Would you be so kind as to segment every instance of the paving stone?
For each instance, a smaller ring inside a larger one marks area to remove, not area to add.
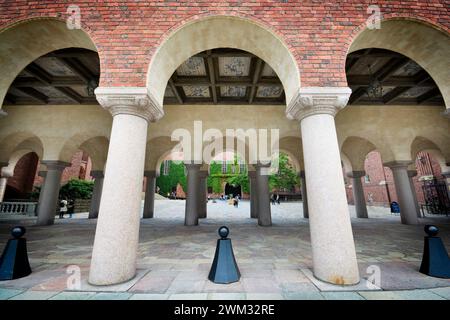
[[[327,300],[365,300],[362,296],[355,292],[321,292],[322,296]]]
[[[208,295],[208,299],[211,300],[245,300],[246,298],[246,294],[244,293],[209,293]]]
[[[58,294],[58,292],[46,291],[37,291],[29,290],[22,293],[11,298],[9,299],[12,300],[45,300],[49,299],[57,294]]]
[[[292,293],[294,292],[285,293],[283,294],[286,300],[323,300],[324,298],[319,291],[306,291],[304,292],[298,292]]]
[[[247,293],[247,300],[283,300],[283,298],[282,294],[278,293],[269,294],[267,293]]]
[[[11,298],[23,292],[23,290],[11,289],[4,289],[0,288],[0,300],[6,300]]]
[[[206,300],[208,296],[206,293],[193,293],[191,294],[172,294],[169,296],[169,300]]]
[[[97,293],[93,292],[71,292],[67,291],[65,292],[61,292],[49,299],[52,300],[87,300],[89,299]]]
[[[441,287],[443,288],[439,288],[429,289],[429,290],[436,294],[437,294],[442,297],[448,300],[450,300],[450,287]]]
[[[169,298],[169,294],[145,294],[135,293],[137,294],[133,294],[129,299],[130,300],[166,300]]]
[[[395,291],[395,293],[399,295],[401,297],[406,300],[444,300],[446,299],[437,294],[429,290],[425,289],[420,289],[418,290],[411,290]]]
[[[131,293],[117,292],[100,292],[90,297],[89,300],[128,300],[132,295]]]

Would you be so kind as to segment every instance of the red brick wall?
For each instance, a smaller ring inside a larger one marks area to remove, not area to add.
[[[389,201],[398,201],[392,172],[389,168],[384,167],[384,175],[383,172],[383,166],[381,156],[379,152],[375,151],[368,154],[365,163],[365,169],[366,173],[370,178],[370,182],[366,183],[363,177],[363,186],[366,202],[369,206],[368,197],[369,193],[372,193],[373,205],[388,205],[389,202],[386,187],[386,185],[382,184],[380,186],[380,182],[387,181],[391,200]],[[424,196],[422,190],[423,181],[421,181],[428,172],[421,172],[417,159],[416,163],[416,167],[419,168],[417,176],[413,178],[415,188],[418,201],[420,203],[424,201]],[[434,176],[440,179],[442,178],[440,164],[429,154],[430,163]],[[348,202],[352,205],[354,202],[351,185],[351,179],[346,177],[346,191]]]
[[[396,17],[416,19],[427,22],[447,31],[450,29],[450,7],[447,0],[420,0],[398,1],[385,0],[375,1],[348,0],[334,1],[254,0],[216,1],[206,0],[198,1],[184,0],[172,1],[168,0],[150,1],[103,1],[79,0],[74,2],[63,0],[26,1],[22,0],[0,0],[0,28],[10,25],[15,22],[33,17],[55,17],[63,20],[67,17],[66,10],[70,4],[77,4],[81,9],[82,26],[91,37],[99,50],[101,62],[101,86],[145,86],[148,64],[156,49],[173,30],[189,21],[212,15],[231,15],[245,17],[259,22],[280,36],[285,42],[297,60],[301,74],[303,86],[346,86],[345,65],[346,53],[354,37],[365,27],[365,23],[369,16],[367,9],[369,4],[378,4],[385,19]]]
[[[33,185],[33,175],[36,170],[38,163],[38,156],[33,152],[25,155],[18,161],[14,169],[14,175],[8,179],[7,186],[5,193],[5,200],[10,199],[16,199],[25,198],[32,191]]]

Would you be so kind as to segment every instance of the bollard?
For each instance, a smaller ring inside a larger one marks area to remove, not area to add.
[[[229,233],[229,229],[225,226],[221,226],[218,231],[220,237],[217,241],[215,256],[213,262],[208,278],[212,282],[220,284],[226,284],[239,281],[240,277],[240,272],[235,259],[232,247],[231,239],[227,238]]]
[[[441,238],[437,236],[439,230],[436,226],[432,225],[426,225],[424,229],[427,235],[424,239],[424,249],[422,262],[419,271],[424,274],[434,277],[443,278],[450,278],[450,259]]]
[[[10,231],[14,239],[9,239],[0,259],[0,280],[11,280],[21,278],[27,276],[32,272],[30,267],[27,253],[26,240],[25,238],[22,238],[26,231],[25,227],[20,226],[16,226]]]

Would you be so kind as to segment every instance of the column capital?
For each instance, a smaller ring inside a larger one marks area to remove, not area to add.
[[[7,112],[1,109],[0,110],[0,119],[7,116],[9,114]]]
[[[286,110],[286,115],[288,119],[300,121],[306,117],[318,114],[329,114],[334,117],[338,111],[344,108],[347,104],[352,91],[349,87],[306,87],[300,89],[297,94],[289,103]]]
[[[104,174],[103,170],[92,170],[90,173],[91,176],[96,179],[99,178],[104,178]]]
[[[147,170],[145,171],[144,172],[144,176],[150,178],[155,178],[157,177],[156,170]]]
[[[253,165],[255,168],[256,169],[259,167],[263,168],[267,168],[271,167],[271,162],[267,163],[262,163],[258,161],[257,163],[253,164]]]
[[[411,178],[417,176],[418,173],[417,170],[407,170],[408,176],[409,177]]]
[[[256,171],[248,171],[248,177],[251,178],[251,179],[256,178]]]
[[[347,177],[352,178],[360,178],[366,175],[366,172],[364,171],[352,171],[347,173]]]
[[[200,170],[200,169],[202,165],[201,163],[196,163],[192,161],[185,161],[184,163],[185,167],[189,170],[190,169],[196,169]]]
[[[46,177],[47,173],[47,171],[41,170],[39,171],[38,172],[38,176],[44,178]]]
[[[391,161],[383,164],[383,166],[389,167],[391,170],[400,169],[408,169],[406,168],[414,162],[407,160],[402,160],[400,161]]]
[[[154,122],[163,117],[164,113],[163,108],[145,87],[98,87],[95,91],[96,97],[101,106],[110,112],[113,116],[120,114],[128,114],[140,117],[150,122]]]
[[[57,160],[45,160],[40,163],[44,165],[47,167],[47,170],[63,170],[67,167],[71,167],[71,163],[66,162]]]

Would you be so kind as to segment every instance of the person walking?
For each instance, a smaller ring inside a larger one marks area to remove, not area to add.
[[[275,200],[278,205],[280,205],[280,197],[278,193],[277,193],[275,197]]]
[[[68,207],[69,218],[72,218],[72,216],[74,212],[74,208],[75,206],[73,198],[72,200],[71,198],[68,202],[67,208]]]
[[[67,208],[68,202],[66,199],[62,199],[60,202],[59,207],[59,218],[62,219],[64,218],[64,214],[68,211],[68,206]]]

